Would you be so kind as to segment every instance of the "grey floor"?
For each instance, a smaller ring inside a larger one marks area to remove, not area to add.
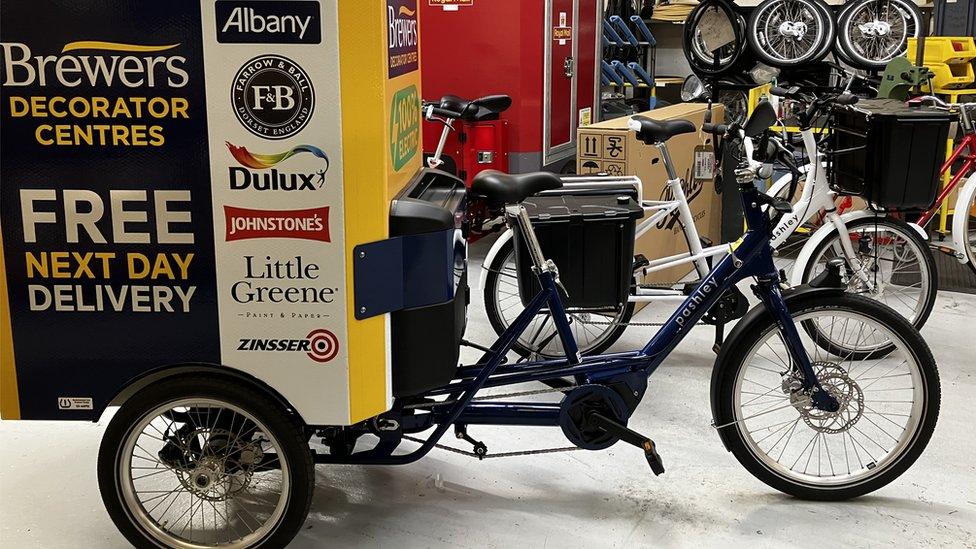
[[[416,464],[399,467],[319,466],[316,494],[309,518],[294,547],[644,547],[648,546],[867,547],[976,547],[976,443],[973,406],[976,384],[976,296],[943,291],[923,332],[939,363],[943,392],[942,410],[935,436],[915,466],[891,485],[859,500],[833,504],[804,502],[777,493],[752,477],[726,452],[709,424],[708,385],[713,360],[710,327],[696,328],[651,380],[649,391],[630,424],[655,439],[668,469],[664,476],[653,477],[638,449],[618,445],[600,453],[584,451],[483,461],[437,450]],[[95,477],[95,452],[107,418],[98,424],[0,421],[0,547],[127,547],[102,508]],[[548,429],[470,429],[494,451],[566,446],[559,431]],[[490,343],[493,334],[484,317],[480,298],[474,290],[469,338]],[[637,348],[651,335],[650,328],[631,328],[616,347]]]

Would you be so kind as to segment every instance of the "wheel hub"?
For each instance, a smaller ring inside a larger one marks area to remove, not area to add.
[[[885,21],[875,20],[870,22],[857,25],[861,33],[866,36],[877,37],[887,36],[891,31],[891,24]]]
[[[792,37],[798,40],[803,38],[807,32],[807,23],[800,21],[796,22],[788,21],[784,21],[779,25],[778,32],[782,35]]]
[[[802,384],[797,373],[784,379],[783,388],[790,398],[791,403],[811,429],[822,433],[831,434],[846,432],[856,424],[864,413],[864,392],[857,383],[847,375],[846,371],[835,363],[827,361],[818,361],[811,364],[823,389],[838,402],[838,407],[834,412],[815,407],[811,396],[802,390]]]

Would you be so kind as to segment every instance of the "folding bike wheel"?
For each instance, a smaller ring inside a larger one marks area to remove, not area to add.
[[[732,72],[740,64],[746,51],[745,20],[730,3],[723,0],[705,0],[691,11],[684,25],[683,42],[683,51],[694,72],[707,76],[715,77]],[[733,41],[720,47],[715,52],[709,48],[707,37],[702,34],[700,24],[704,18],[725,18],[731,27],[734,35]]]
[[[861,0],[847,3],[841,10],[838,17],[837,45],[840,56],[848,63],[860,69],[883,69],[892,59],[905,55],[909,37],[918,37],[922,24],[921,12],[912,0]]]
[[[766,0],[753,10],[748,23],[747,40],[753,52],[761,61],[774,67],[789,68],[820,60],[828,53],[836,33],[836,27],[829,7],[820,0]]]

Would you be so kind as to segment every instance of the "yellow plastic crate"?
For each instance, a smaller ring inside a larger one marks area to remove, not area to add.
[[[973,37],[941,37],[937,36],[925,38],[924,64],[928,65],[932,63],[957,64],[969,63],[972,59],[976,58],[976,42]],[[916,58],[916,48],[917,40],[909,37],[908,41],[907,58],[914,62]]]
[[[972,65],[968,63],[960,64],[930,63],[926,62],[926,66],[934,73],[932,83],[936,93],[944,93],[940,90],[951,90],[965,88],[974,83],[976,76]]]

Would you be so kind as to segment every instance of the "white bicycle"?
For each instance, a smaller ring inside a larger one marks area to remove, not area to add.
[[[829,188],[824,170],[820,169],[813,132],[808,129],[804,134],[804,144],[814,167],[795,205],[780,199],[770,214],[779,216],[770,240],[775,250],[779,249],[795,231],[809,221],[822,220],[827,221],[804,244],[795,262],[792,280],[810,280],[820,272],[825,261],[836,255],[843,256],[847,265],[846,280],[852,290],[887,303],[918,325],[928,317],[935,296],[933,262],[920,229],[911,227],[903,222],[867,211],[838,214],[835,205],[836,193]],[[736,244],[726,244],[704,247],[688,205],[684,185],[673,166],[665,142],[644,142],[657,147],[668,174],[667,186],[673,200],[640,200],[646,216],[635,228],[637,238],[643,236],[659,221],[676,212],[689,247],[687,252],[634,264],[635,282],[648,274],[683,265],[691,266],[700,278],[709,271],[709,259],[729,254]],[[693,282],[663,286],[634,283],[627,301],[615,307],[566,310],[582,354],[603,352],[618,339],[630,322],[636,304],[681,301],[694,287]],[[513,234],[506,230],[493,244],[483,262],[480,284],[489,321],[497,333],[502,333],[524,308],[519,289]],[[561,343],[551,317],[541,314],[513,347],[522,356],[556,357],[561,353]],[[791,173],[774,185],[769,192],[774,196],[794,196],[803,172],[793,164],[793,155],[779,139],[769,139],[780,161]],[[738,317],[747,305],[745,297],[736,291],[730,293],[706,319],[719,326]],[[857,97],[843,94],[818,101],[810,110],[810,120],[814,120],[817,110],[832,103],[855,102]],[[657,122],[663,130],[675,131],[675,124],[684,124],[681,134],[696,131],[688,121]],[[635,129],[650,119],[634,116],[630,126]],[[713,126],[704,130],[722,130],[721,126]],[[720,342],[722,333],[718,330],[716,342]],[[830,239],[831,234],[848,237]],[[620,182],[608,179],[608,186]]]

